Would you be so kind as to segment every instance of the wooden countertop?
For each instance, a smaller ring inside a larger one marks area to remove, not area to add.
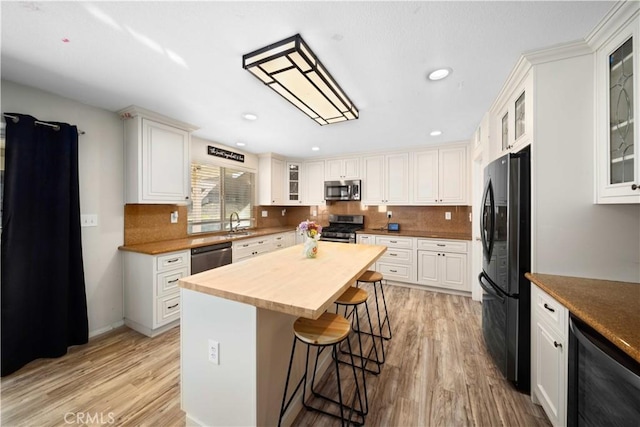
[[[303,245],[298,245],[265,254],[236,263],[203,272],[180,279],[179,284],[183,288],[267,309],[307,318],[316,319],[374,262],[386,251],[386,246],[353,244],[320,241],[316,259],[306,259],[303,254]]]
[[[229,242],[239,240],[291,231],[295,231],[295,227],[273,227],[269,228],[264,228],[245,230],[251,232],[251,235],[238,235],[233,237],[229,237],[226,232],[222,233],[203,235],[195,235],[180,239],[169,240],[133,245],[124,245],[117,248],[120,250],[154,255],[189,249],[219,243]]]
[[[640,362],[640,283],[622,282],[532,273],[526,273],[525,276],[567,308],[574,315],[590,326],[635,360]]]
[[[372,229],[366,229],[357,232],[363,234],[368,234],[389,236],[408,237],[434,238],[456,240],[472,240],[471,233],[458,233],[442,231],[443,232],[412,230],[401,230],[398,232],[390,232],[386,230]]]

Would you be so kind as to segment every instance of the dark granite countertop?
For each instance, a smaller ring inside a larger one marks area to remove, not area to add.
[[[533,273],[527,273],[525,277],[542,289],[563,305],[574,315],[594,329],[631,357],[640,363],[640,283],[611,281]]]

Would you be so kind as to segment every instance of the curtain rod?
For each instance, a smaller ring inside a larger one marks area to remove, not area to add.
[[[39,125],[43,125],[51,127],[55,130],[57,131],[61,128],[59,127],[61,126],[37,120],[36,119],[35,124]],[[19,121],[19,117],[10,115],[5,113],[3,113],[3,117],[11,119],[15,124]],[[84,135],[85,133],[84,131],[78,130],[78,134],[80,135]]]

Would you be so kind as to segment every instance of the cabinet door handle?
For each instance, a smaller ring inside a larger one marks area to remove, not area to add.
[[[562,344],[557,342],[558,341],[554,341],[554,347],[557,348],[562,348]]]
[[[173,263],[179,261],[179,258],[175,258],[173,259],[167,260],[167,263]]]
[[[633,185],[632,183],[631,189],[634,190],[640,189],[640,186],[634,183]]]
[[[174,304],[176,305],[168,306],[167,309],[172,309],[178,306],[180,304],[178,303]]]
[[[543,304],[544,308],[551,312],[555,312],[555,309],[547,305],[549,304],[545,303]]]

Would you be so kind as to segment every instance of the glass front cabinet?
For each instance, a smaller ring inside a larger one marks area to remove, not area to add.
[[[510,152],[516,152],[520,150],[531,143],[533,122],[533,105],[532,101],[533,85],[533,79],[530,69],[519,83],[508,89],[501,108],[496,111],[494,127],[497,130],[495,142],[497,146],[496,158]]]
[[[286,162],[286,187],[285,191],[286,197],[286,205],[298,205],[302,204],[302,198],[301,193],[302,185],[301,181],[302,167],[301,163]]]
[[[597,98],[596,143],[597,162],[596,187],[596,203],[640,203],[640,170],[638,158],[638,83],[637,70],[639,66],[638,55],[640,19],[636,14],[635,18],[613,35],[597,50],[596,57]]]

